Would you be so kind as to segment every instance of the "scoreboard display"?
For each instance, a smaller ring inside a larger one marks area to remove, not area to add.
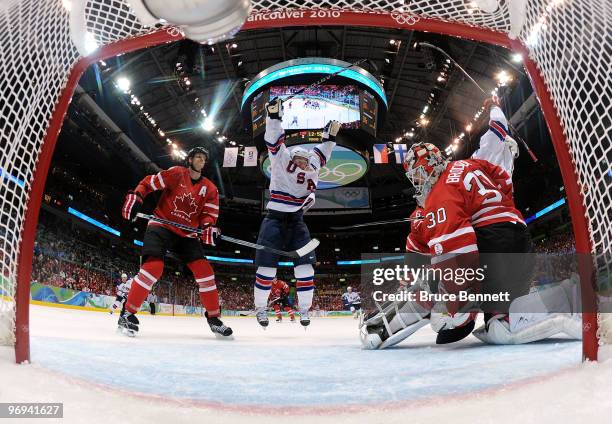
[[[256,95],[253,99],[251,106],[251,113],[253,132],[253,136],[254,138],[261,134],[265,131],[265,105],[268,101],[269,95],[269,90],[265,90],[260,93]]]
[[[366,91],[360,91],[360,105],[361,129],[375,137],[376,135],[376,127],[378,111],[378,103],[375,98],[372,94]]]

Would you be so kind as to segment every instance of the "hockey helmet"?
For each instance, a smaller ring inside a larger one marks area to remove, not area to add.
[[[206,157],[207,162],[209,158],[209,153],[207,149],[198,145],[190,150],[189,151],[186,158],[188,162],[189,159],[194,157],[196,153],[201,153],[205,155]]]
[[[126,273],[122,273],[121,276],[122,279],[127,279],[128,277]]]
[[[403,164],[407,177],[413,185],[416,191],[414,196],[418,204],[423,208],[427,196],[443,171],[445,170],[447,161],[442,155],[441,151],[434,145],[430,143],[418,143],[411,146],[406,155]]]
[[[346,287],[347,292],[351,292],[352,291],[352,287],[351,286],[347,286],[347,289]]]
[[[311,152],[309,150],[302,147],[295,147],[291,152],[291,157],[292,161],[295,157],[303,158],[309,161],[311,156]]]

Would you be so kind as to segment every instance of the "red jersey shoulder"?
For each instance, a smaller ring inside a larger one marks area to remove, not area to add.
[[[216,186],[212,181],[205,177],[202,177],[200,181],[198,183],[200,186],[199,194],[205,197],[209,196],[213,196],[216,195],[217,191],[217,187]]]
[[[449,162],[446,169],[441,176],[440,180],[444,181],[445,184],[450,185],[460,185],[466,172],[473,170],[476,165],[473,160],[469,159],[461,160]]]

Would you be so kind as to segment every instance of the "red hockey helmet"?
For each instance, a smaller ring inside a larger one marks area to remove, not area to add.
[[[406,155],[403,164],[407,177],[411,182],[416,190],[415,198],[420,206],[424,206],[425,201],[427,196],[443,171],[446,167],[447,162],[442,155],[441,151],[434,145],[430,143],[418,143],[411,146]]]

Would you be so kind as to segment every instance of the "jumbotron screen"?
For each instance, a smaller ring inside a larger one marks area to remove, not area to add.
[[[283,128],[287,130],[294,129],[317,129],[322,128],[331,120],[336,120],[342,123],[348,123],[360,120],[360,91],[355,86],[349,85],[340,86],[334,85],[325,85],[311,88],[296,96],[286,101],[284,105]],[[270,88],[269,99],[278,97],[284,100],[305,86],[294,85],[290,86],[279,86]]]

